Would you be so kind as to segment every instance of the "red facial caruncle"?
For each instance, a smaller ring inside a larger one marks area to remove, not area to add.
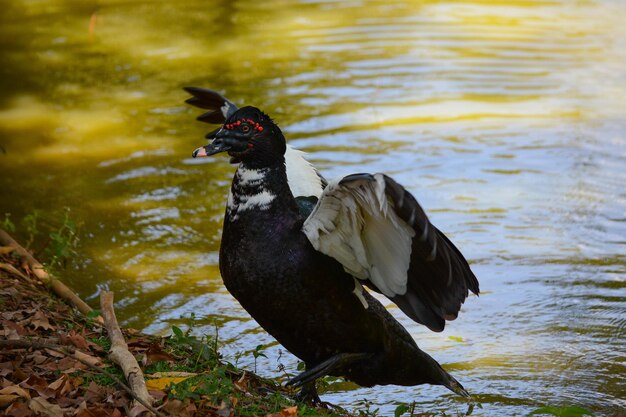
[[[259,123],[254,121],[251,119],[241,119],[234,122],[227,124],[223,124],[223,128],[230,130],[234,129],[238,127],[243,123],[247,123],[249,124],[251,128],[258,132],[262,132],[264,129]]]

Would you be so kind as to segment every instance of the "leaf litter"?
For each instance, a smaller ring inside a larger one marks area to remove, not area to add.
[[[0,328],[0,414],[17,417],[44,416],[105,417],[129,416],[133,417],[152,415],[143,405],[133,406],[133,397],[113,379],[125,381],[121,371],[106,358],[110,344],[105,329],[93,320],[85,317],[57,297],[26,268],[22,267],[6,246],[0,249]],[[325,415],[350,417],[348,412],[339,408],[316,408],[296,403],[290,398],[294,392],[282,387],[279,382],[258,377],[252,372],[240,370],[222,361],[213,341],[205,341],[182,333],[177,327],[171,337],[160,337],[142,334],[133,329],[122,329],[130,351],[137,358],[145,374],[150,395],[156,400],[154,406],[162,415],[231,417],[240,416],[288,417]]]

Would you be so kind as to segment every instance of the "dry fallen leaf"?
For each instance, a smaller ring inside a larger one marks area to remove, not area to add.
[[[2,320],[0,323],[4,329],[0,331],[0,335],[4,335],[8,340],[18,340],[22,336],[28,334],[28,331],[24,327],[17,323],[7,320]]]
[[[23,380],[27,379],[31,370],[27,368],[23,369],[19,368],[15,370],[13,374],[13,378],[16,380]],[[5,386],[4,384],[3,387]]]
[[[0,376],[3,377],[9,375],[13,372],[14,368],[12,362],[2,362],[4,363],[0,363]]]
[[[29,393],[25,390],[17,385],[13,385],[4,388],[0,390],[0,395],[7,395],[14,394],[19,396],[23,398],[29,399],[31,398]]]
[[[162,350],[158,344],[152,344],[146,352],[146,365],[154,364],[154,363],[162,361],[171,362],[175,360],[172,355]]]
[[[75,417],[101,417],[108,416],[107,411],[100,407],[93,408],[93,407],[88,409],[86,408],[83,409],[79,408],[76,412],[74,416]]]
[[[70,357],[66,357],[56,362],[57,368],[56,369],[68,374],[73,373],[81,369],[87,369],[87,366],[75,359]]]
[[[38,310],[30,320],[30,324],[34,325],[35,330],[39,328],[41,328],[45,330],[52,330],[55,328],[49,323],[48,319],[44,313],[40,310]]]
[[[28,407],[34,412],[42,415],[48,417],[63,417],[63,412],[60,406],[50,403],[42,397],[36,397],[28,402]]]
[[[164,391],[158,390],[148,390],[149,394],[154,398],[156,402],[158,402],[164,399],[167,395]]]
[[[293,406],[283,409],[280,413],[281,417],[297,417],[298,415],[298,410],[297,406]]]
[[[268,415],[267,417],[297,417],[298,415],[297,406],[291,406],[293,407],[289,407],[285,408],[278,413]]]
[[[13,394],[0,394],[0,408],[4,408],[20,397],[19,395]]]
[[[0,316],[3,320],[14,321],[19,321],[23,319],[23,316],[21,311],[5,311],[0,314]]]
[[[12,403],[5,411],[5,415],[15,417],[28,417],[32,416],[32,412],[29,409],[25,402],[19,400]]]
[[[155,379],[151,379],[146,381],[146,385],[147,389],[158,390],[162,390],[166,389],[169,385],[179,383],[189,378],[189,376],[184,377],[168,377]]]
[[[43,363],[49,359],[49,357],[44,355],[39,351],[34,351],[30,358],[34,363],[38,365]]]
[[[143,413],[148,411],[148,410],[145,406],[141,404],[136,404],[128,413],[128,417],[136,417]]]
[[[185,412],[192,416],[197,412],[197,408],[195,404],[193,402],[189,404],[184,408],[184,412]]]
[[[68,342],[76,347],[76,348],[87,351],[90,347],[89,343],[83,335],[76,333],[73,329],[67,334],[63,334],[60,338],[65,345]]]
[[[62,386],[65,381],[67,381],[68,377],[67,375],[63,374],[62,376],[55,381],[48,385],[48,389],[49,388],[56,391],[56,390]]]
[[[81,386],[84,382],[84,380],[81,376],[77,376],[75,377],[71,377],[70,380],[71,385],[74,390]]]
[[[163,406],[161,410],[171,415],[182,417],[191,416],[185,409],[187,404],[179,400],[173,399],[175,400],[168,400]]]
[[[5,331],[4,336],[9,340],[18,340],[21,338],[20,337],[17,331],[13,328],[5,328]]]
[[[91,381],[84,395],[85,400],[89,403],[99,403],[104,397],[102,389],[93,381]]]
[[[27,377],[28,378],[20,383],[20,387],[29,390],[35,391],[41,396],[45,398],[50,398],[50,393],[48,389],[48,384],[47,380],[33,373]]]

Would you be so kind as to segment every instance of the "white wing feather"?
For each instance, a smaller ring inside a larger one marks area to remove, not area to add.
[[[313,165],[304,158],[305,152],[295,149],[287,145],[285,156],[287,174],[289,186],[294,197],[304,196],[305,197],[313,196],[318,197],[322,194],[323,188],[321,179]]]
[[[375,181],[361,180],[348,181],[340,185],[341,179],[330,182],[323,192],[314,210],[304,223],[303,230],[315,249],[334,258],[341,263],[346,271],[358,279],[369,280],[387,297],[406,294],[407,288],[407,274],[410,262],[412,239],[416,232],[397,216],[385,193],[385,182],[382,174],[374,174]]]

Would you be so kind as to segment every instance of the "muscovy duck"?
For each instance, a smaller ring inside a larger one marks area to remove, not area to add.
[[[383,174],[355,174],[326,182],[300,152],[288,146],[280,129],[272,119],[256,107],[248,106],[240,108],[216,92],[204,88],[187,87],[192,97],[185,102],[209,111],[198,117],[200,121],[222,125],[205,136],[212,142],[193,151],[193,157],[204,157],[224,152],[229,153],[231,163],[238,164],[228,196],[220,252],[219,265],[225,286],[255,320],[288,350],[305,363],[305,370],[287,383],[301,388],[300,399],[311,402],[320,402],[314,382],[324,375],[341,376],[362,386],[390,384],[411,386],[426,383],[442,385],[467,398],[469,393],[430,356],[421,350],[406,330],[364,286],[389,298],[410,318],[434,331],[443,331],[446,321],[455,319],[470,290],[478,295],[479,285],[465,258],[449,239],[432,224],[413,196],[394,180]]]

